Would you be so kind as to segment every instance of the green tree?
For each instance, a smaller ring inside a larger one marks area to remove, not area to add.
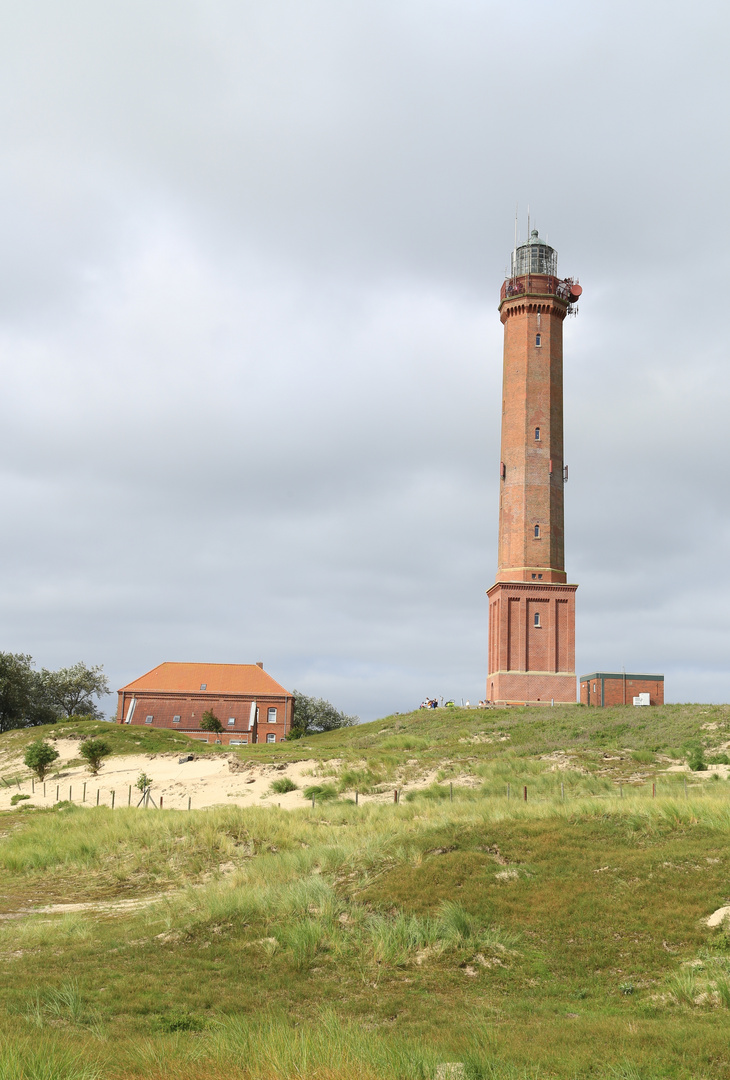
[[[75,716],[82,715],[98,718],[102,717],[101,711],[93,700],[110,693],[108,678],[103,674],[103,665],[89,667],[81,661],[72,666],[54,671],[42,671],[41,676],[49,700],[62,716]]]
[[[57,750],[47,742],[42,739],[37,739],[29,744],[24,755],[24,762],[27,767],[36,774],[39,780],[43,781],[52,763],[60,757]]]
[[[135,785],[137,789],[143,793],[152,786],[152,780],[146,773],[142,772],[137,779]]]
[[[59,715],[58,709],[52,703],[46,690],[42,674],[33,670],[33,657],[23,654],[0,653],[0,733],[14,729],[55,722]]]
[[[307,734],[333,730],[342,727],[353,726],[359,722],[359,717],[345,714],[337,709],[329,702],[323,699],[306,695],[294,690],[294,716],[292,726],[288,738],[299,738]]]
[[[203,714],[201,719],[200,726],[201,730],[215,733],[219,733],[223,731],[223,727],[218,717],[210,710],[206,710]]]
[[[112,753],[112,748],[109,743],[102,739],[95,738],[89,739],[82,743],[80,750],[80,755],[87,761],[90,773],[95,777],[103,766],[103,759]]]

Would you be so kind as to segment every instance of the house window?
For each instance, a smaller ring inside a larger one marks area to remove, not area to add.
[[[248,744],[248,736],[244,736],[234,739],[229,739],[229,745],[241,745]]]
[[[536,627],[540,627],[541,625],[540,618],[540,614],[541,613],[537,612],[534,615],[534,626]]]
[[[153,716],[151,715],[147,715],[145,721],[146,724],[152,724],[153,722]]]
[[[275,743],[276,741],[276,734],[274,733],[267,733],[267,735],[266,739],[267,743]]]
[[[534,527],[534,537],[536,538],[540,538],[540,526],[536,524]]]
[[[180,723],[181,718],[180,715],[175,715],[173,718],[173,723]]]
[[[200,688],[201,691],[207,690],[207,683],[201,683]]]
[[[277,708],[268,708],[268,723],[272,724],[276,723],[277,719]]]
[[[537,579],[537,575],[536,573],[532,573],[532,579],[535,580]]]
[[[235,724],[235,717],[229,717],[228,720],[228,725],[231,726]]]
[[[535,430],[535,436],[534,434],[535,441],[539,441],[540,439],[540,427],[536,427]]]
[[[536,340],[535,342],[536,346],[540,347],[541,345],[541,334],[537,332],[536,336]]]
[[[538,576],[538,580],[542,580],[543,578],[543,574],[539,573],[541,574],[536,575]]]

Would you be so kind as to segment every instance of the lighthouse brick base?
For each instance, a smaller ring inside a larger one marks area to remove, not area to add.
[[[487,700],[493,704],[549,705],[553,702],[576,704],[575,645],[575,595],[578,585],[525,582],[498,582],[488,591],[489,603],[489,674],[487,680]]]

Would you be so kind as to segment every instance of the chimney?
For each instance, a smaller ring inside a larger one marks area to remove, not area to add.
[[[263,661],[257,661],[255,665],[262,669],[263,669],[264,665]]]

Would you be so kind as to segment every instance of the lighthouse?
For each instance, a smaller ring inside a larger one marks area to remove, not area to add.
[[[496,705],[516,704],[545,705],[576,702],[575,647],[575,584],[568,584],[564,553],[564,491],[568,475],[563,446],[563,325],[566,315],[574,310],[582,289],[573,279],[557,277],[557,253],[533,228],[526,242],[514,247],[509,274],[501,288],[499,311],[504,330],[498,566],[495,584],[489,590],[489,642],[487,700]]]

